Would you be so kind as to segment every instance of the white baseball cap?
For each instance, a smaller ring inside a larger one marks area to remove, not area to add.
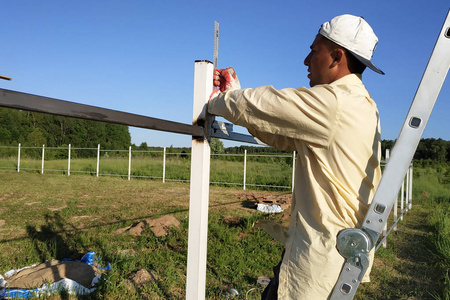
[[[335,17],[331,21],[323,23],[319,31],[319,33],[326,38],[345,48],[361,62],[374,71],[380,74],[385,74],[371,62],[372,55],[378,43],[378,39],[371,27],[363,18],[347,14],[346,14]]]

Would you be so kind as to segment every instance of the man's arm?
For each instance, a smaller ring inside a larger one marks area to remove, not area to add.
[[[290,88],[278,90],[271,86],[263,86],[252,89],[237,89],[240,85],[235,72],[231,67],[224,70],[216,70],[214,77],[214,84],[219,87],[211,96],[207,109],[210,114],[223,117],[234,124],[245,127],[254,135],[265,143],[281,149],[294,150],[292,144],[294,140],[301,140],[319,146],[327,146],[332,137],[333,129],[337,122],[339,103],[331,88],[325,87],[310,89],[303,88],[295,89]]]

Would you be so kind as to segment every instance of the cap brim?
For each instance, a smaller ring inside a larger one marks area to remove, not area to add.
[[[358,60],[369,68],[377,73],[384,75],[385,75],[385,73],[374,65],[370,60],[366,59],[363,57],[349,50],[351,54],[357,58]]]

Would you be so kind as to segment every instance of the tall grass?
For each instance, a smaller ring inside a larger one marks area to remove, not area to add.
[[[447,178],[450,167],[449,165],[445,166],[441,165],[436,167],[416,168],[414,172],[413,197],[414,201],[426,207],[430,208],[430,214],[428,218],[428,223],[431,228],[430,240],[434,246],[436,254],[436,260],[438,268],[442,275],[441,278],[443,286],[441,295],[435,293],[433,298],[437,299],[450,300],[450,184]]]

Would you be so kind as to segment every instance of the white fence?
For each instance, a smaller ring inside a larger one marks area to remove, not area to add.
[[[61,172],[69,176],[73,173],[78,173],[95,174],[97,177],[102,176],[112,176],[127,177],[129,181],[132,178],[142,178],[161,179],[163,182],[168,181],[177,181],[190,182],[187,180],[166,177],[167,156],[191,157],[191,153],[174,153],[168,152],[166,147],[163,147],[161,151],[155,150],[136,150],[129,146],[128,150],[120,150],[102,149],[100,144],[95,148],[80,148],[72,147],[70,143],[67,147],[47,147],[44,145],[41,147],[23,147],[19,142],[18,146],[0,146],[0,149],[14,149],[17,153],[17,161],[15,166],[2,166],[0,163],[0,169],[16,169],[18,173],[22,170],[31,170],[40,172],[42,175],[46,171]],[[243,182],[210,181],[211,184],[226,185],[233,185],[242,186],[244,191],[249,187],[261,187],[287,189],[293,189],[294,184],[295,164],[295,160],[296,152],[294,151],[292,155],[286,154],[248,154],[246,149],[243,154],[210,154],[211,157],[223,157],[230,156],[242,158],[243,164],[242,174],[243,178]],[[260,183],[247,183],[247,176],[248,172],[247,163],[252,157],[260,157],[292,159],[291,172],[291,185],[268,185]],[[132,160],[133,154],[141,154],[145,155],[151,153],[161,155],[162,159],[162,176],[150,175],[133,175],[133,165]],[[126,153],[128,157],[128,170],[127,174],[123,174],[101,173],[101,163],[102,157],[108,156],[108,153]],[[96,161],[96,166],[95,170],[89,171],[73,170],[72,165],[72,150],[88,150],[97,152],[95,159]],[[51,150],[66,151],[67,159],[66,169],[46,169],[46,154],[47,150]],[[37,150],[41,153],[40,162],[40,168],[33,168],[21,167],[23,158],[21,152],[25,149],[33,149]]]

